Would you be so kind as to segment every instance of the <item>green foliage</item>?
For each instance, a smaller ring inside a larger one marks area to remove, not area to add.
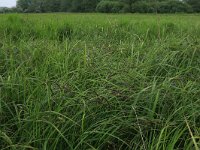
[[[129,12],[150,13],[155,13],[153,12],[163,13],[192,12],[200,12],[200,1],[198,0],[186,0],[182,1],[176,0],[141,0],[143,1],[137,0],[18,0],[17,3],[17,7],[20,12],[96,12],[94,11],[103,12],[113,13],[124,12]]]
[[[132,8],[132,12],[147,13],[170,13],[187,12],[192,12],[192,10],[191,6],[183,2],[175,0],[171,0],[167,1],[153,2],[142,1],[139,1],[135,3],[133,3]]]
[[[57,29],[57,33],[58,39],[59,41],[63,41],[67,39],[71,39],[71,37],[73,32],[72,28],[69,24],[65,24],[63,25]]]
[[[200,10],[200,1],[198,0],[184,0],[185,2],[191,6],[194,12],[198,12],[199,14]]]
[[[157,3],[155,3],[144,1],[139,1],[137,2],[132,4],[132,12],[146,13],[150,13],[158,11],[157,10],[157,6],[156,8],[157,4],[156,6]]]
[[[21,38],[23,37],[24,39],[27,38],[35,38],[37,35],[37,31],[35,30],[33,22],[26,21],[22,18],[16,15],[9,15],[7,19],[3,25],[0,27],[4,28],[4,30],[3,34],[7,36],[7,38],[8,38],[13,41],[17,41]],[[20,29],[19,27],[20,25]]]
[[[20,12],[20,10],[14,7],[12,8],[0,7],[0,13],[15,13]]]
[[[82,3],[82,8],[84,12],[94,12],[96,8],[96,7],[100,0],[83,0]]]
[[[109,1],[103,0],[105,1],[102,1],[98,4],[96,9],[98,12],[109,13],[118,13],[122,11],[124,7],[124,4],[122,2],[114,1]]]
[[[199,15],[185,14],[164,15],[136,14],[60,14],[49,14],[0,14],[0,149],[23,150],[96,150],[144,150],[188,150],[199,149],[200,145],[199,139],[200,127],[200,75],[200,24]]]
[[[60,9],[61,12],[70,12],[71,10],[71,6],[72,8],[71,4],[72,6],[72,0],[61,0]]]
[[[31,4],[32,0],[17,0],[17,7],[21,9],[23,11],[27,11],[27,10],[32,3]]]
[[[172,0],[165,2],[161,2],[158,7],[158,12],[163,13],[168,13],[168,12],[172,13],[179,12],[192,12],[192,10],[191,6],[185,3],[179,1]]]

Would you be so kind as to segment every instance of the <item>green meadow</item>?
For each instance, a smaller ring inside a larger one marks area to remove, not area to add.
[[[0,150],[7,150],[200,150],[200,14],[194,14],[145,14],[88,14],[59,13],[55,14],[0,14]]]

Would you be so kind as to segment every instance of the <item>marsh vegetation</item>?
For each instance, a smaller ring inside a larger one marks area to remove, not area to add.
[[[194,149],[198,150],[200,146],[200,50],[200,15],[150,15],[128,14],[124,15],[104,14],[24,14],[12,15],[0,15],[0,149],[24,150],[31,149],[45,150],[62,149],[84,150],[88,149],[109,150],[122,149],[166,150],[181,149],[190,150]]]

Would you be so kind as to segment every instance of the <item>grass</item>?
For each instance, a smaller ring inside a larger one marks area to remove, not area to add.
[[[0,149],[5,150],[9,149],[14,150],[41,150],[67,149],[79,150],[83,149],[100,150],[125,150],[133,149],[156,150],[167,150],[180,149],[189,150],[194,149],[199,150],[200,146],[200,47],[200,16],[194,14],[186,15],[182,14],[172,15],[150,15],[128,14],[124,15],[104,14],[13,14],[9,15],[0,15]]]

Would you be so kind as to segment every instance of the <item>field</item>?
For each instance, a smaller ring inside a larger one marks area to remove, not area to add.
[[[61,14],[0,14],[0,150],[25,150],[112,150],[199,150],[200,146],[200,14],[184,14],[164,15],[154,14],[150,15],[136,14]]]

